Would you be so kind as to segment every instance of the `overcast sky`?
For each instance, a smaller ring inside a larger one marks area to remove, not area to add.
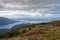
[[[8,18],[18,20],[16,19],[21,20],[30,20],[37,21],[35,20],[42,21],[55,20],[60,20],[60,0],[0,0],[0,17],[7,17]]]

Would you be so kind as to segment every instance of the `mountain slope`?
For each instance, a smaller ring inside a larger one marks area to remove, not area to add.
[[[59,21],[48,22],[51,24],[55,26],[60,26],[60,21],[58,20]]]
[[[10,30],[8,29],[0,29],[0,34],[5,33],[3,32],[8,32]]]
[[[18,24],[13,26],[10,30],[15,30],[24,26],[31,25],[28,23],[21,23],[23,24]]]
[[[19,22],[11,19],[9,19],[4,17],[0,17],[0,33],[3,33],[8,31],[10,30],[6,27],[10,27],[10,25],[8,25],[13,23]],[[11,26],[12,26],[13,25],[11,25]]]
[[[8,24],[17,22],[18,21],[14,21],[14,20],[2,17],[0,17],[0,26],[7,25]]]
[[[18,29],[16,30],[12,30],[13,31],[7,32],[8,33],[2,34],[0,35],[0,40],[8,40],[11,39],[11,40],[60,40],[60,27],[59,27],[56,25],[56,27],[55,26],[48,26],[48,27],[47,26],[44,26],[45,27],[41,26],[41,24],[44,24],[45,25],[45,23],[40,23],[40,24],[32,24],[32,25],[25,26]],[[56,23],[58,23],[57,21]],[[48,24],[50,23],[50,22]],[[46,24],[47,25],[47,23]],[[53,23],[53,22],[52,22]],[[53,25],[53,24],[52,24]]]

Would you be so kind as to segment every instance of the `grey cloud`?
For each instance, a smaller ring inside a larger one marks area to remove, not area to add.
[[[5,8],[5,9],[14,9],[15,10],[15,9],[22,9],[17,6],[23,6],[24,5],[25,7],[23,7],[23,9],[35,9],[35,8],[38,8],[44,5],[56,4],[56,3],[60,3],[60,0],[2,0],[0,2],[1,5],[3,4],[4,7],[3,8]],[[8,7],[6,6],[6,4],[16,5],[17,7],[15,7],[13,6],[13,7],[9,7],[9,6]],[[28,7],[25,6],[28,5]],[[1,4],[1,3],[3,3]],[[7,8],[6,8],[7,7]]]
[[[52,14],[56,13],[60,13],[60,5],[59,7],[60,3],[60,0],[0,0],[0,10],[20,10],[32,12],[45,13],[54,13]]]

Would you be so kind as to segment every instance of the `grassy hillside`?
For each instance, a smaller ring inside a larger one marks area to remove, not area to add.
[[[55,21],[51,22],[48,22],[51,24],[55,26],[60,26],[60,21]]]
[[[0,35],[0,40],[60,40],[60,27],[58,27],[59,25],[60,20],[59,22],[57,21],[53,21],[55,22],[44,23],[34,24],[26,26],[23,27],[16,30],[13,30],[11,31]],[[51,25],[48,25],[49,24]]]

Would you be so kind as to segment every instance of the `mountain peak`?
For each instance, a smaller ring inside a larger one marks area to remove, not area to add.
[[[8,18],[2,17],[0,17],[0,26],[6,25],[11,23],[18,22],[16,21]]]

